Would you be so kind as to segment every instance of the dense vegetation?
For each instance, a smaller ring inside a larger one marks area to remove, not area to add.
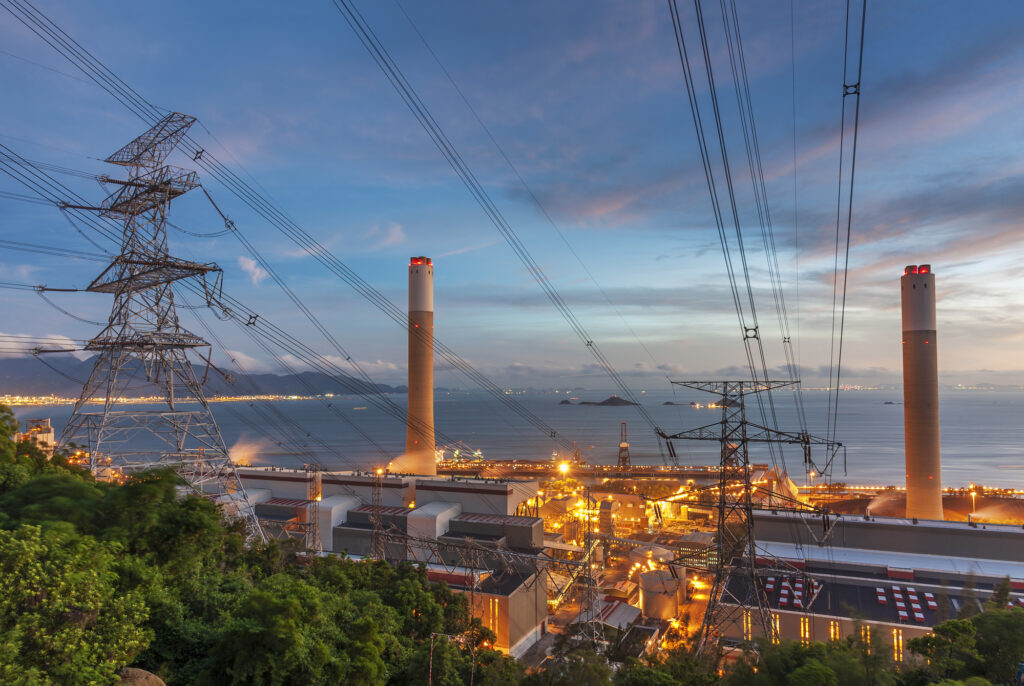
[[[467,598],[428,581],[423,570],[411,565],[364,564],[336,558],[308,560],[276,542],[246,550],[240,531],[224,527],[214,504],[198,497],[182,497],[175,474],[155,471],[123,485],[100,484],[59,456],[50,461],[33,445],[9,440],[17,426],[9,410],[0,407],[0,684],[116,684],[115,671],[128,664],[150,670],[172,684],[353,684],[426,684],[432,633],[461,637],[462,641],[435,636],[433,652],[433,683],[450,686],[469,682],[471,669],[476,684],[518,684],[523,672],[519,664],[483,647],[495,636],[468,618]]]
[[[495,637],[468,616],[467,598],[429,581],[421,568],[327,558],[309,559],[279,542],[246,549],[240,531],[223,525],[214,504],[200,498],[183,496],[177,476],[169,472],[150,472],[122,485],[99,483],[59,455],[49,460],[33,445],[9,440],[17,426],[10,411],[0,405],[0,684],[115,684],[117,670],[130,664],[154,672],[170,684],[247,684],[285,686],[315,684],[426,684],[432,658],[433,684],[444,686],[474,683],[483,686],[666,686],[684,684],[697,686],[897,685],[1010,683],[1024,654],[1024,609],[1004,609],[1008,587],[1002,588],[984,613],[949,620],[928,637],[907,642],[921,659],[896,666],[884,645],[867,646],[852,638],[828,644],[761,646],[755,670],[753,658],[732,662],[721,674],[697,663],[685,650],[666,651],[650,662],[631,661],[615,670],[594,649],[577,646],[528,675],[518,663],[484,647]]]

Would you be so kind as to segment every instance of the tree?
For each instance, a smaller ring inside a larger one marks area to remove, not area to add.
[[[570,651],[562,657],[547,663],[543,669],[536,673],[528,675],[522,682],[524,686],[588,686],[611,686],[611,670],[606,660],[591,647],[580,647]]]
[[[957,615],[958,619],[966,619],[976,614],[980,611],[976,591],[976,580],[973,574],[969,574],[965,580],[960,594],[962,603]]]
[[[630,658],[621,670],[616,672],[613,678],[613,686],[675,686],[680,683],[690,683],[688,682],[681,682],[665,671],[660,666],[643,664],[634,658]]]
[[[1006,575],[994,589],[993,594],[985,603],[985,609],[1005,609],[1010,602],[1012,587],[1011,579]]]
[[[1024,608],[989,610],[974,616],[970,620],[976,630],[975,643],[980,659],[979,667],[972,671],[996,683],[1010,683],[1016,675],[1017,665],[1024,660]]]
[[[813,658],[789,674],[786,681],[787,686],[838,686],[838,678],[834,671],[820,661]]]
[[[227,620],[211,648],[199,682],[208,684],[301,685],[345,683],[360,686],[383,683],[387,667],[381,657],[382,641],[378,629],[372,618],[357,612],[347,598],[328,594],[304,580],[285,574],[279,574],[266,579],[248,594]]]
[[[911,651],[921,655],[928,660],[927,672],[940,679],[964,676],[968,666],[976,663],[980,656],[975,646],[976,627],[970,620],[948,620],[934,627],[932,633],[908,641],[908,646]]]
[[[64,527],[52,527],[46,530],[38,526],[23,525],[12,531],[0,531],[0,637],[0,676],[18,675],[18,682],[45,684],[99,684],[116,682],[115,671],[129,663],[149,642],[151,635],[142,625],[146,618],[146,608],[138,593],[117,591],[113,560],[121,553],[119,546],[76,535]]]

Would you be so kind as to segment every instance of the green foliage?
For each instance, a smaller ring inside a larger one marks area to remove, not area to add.
[[[1010,602],[1012,586],[1009,576],[1003,578],[995,588],[993,594],[985,603],[985,609],[1005,609]]]
[[[962,676],[968,666],[975,664],[980,657],[975,647],[975,626],[971,621],[958,619],[948,621],[936,626],[931,634],[908,640],[908,649],[921,655],[929,661],[927,671],[931,676],[941,679]]]
[[[1004,609],[1011,590],[1007,580],[998,587],[983,612],[939,624],[932,635],[907,642],[923,658],[919,667],[894,665],[878,631],[867,646],[855,636],[832,643],[761,645],[756,656],[731,664],[723,677],[682,649],[665,651],[645,661],[631,659],[616,672],[593,646],[578,646],[527,675],[521,664],[487,648],[496,636],[469,617],[468,598],[428,579],[423,567],[325,558],[305,559],[293,542],[244,547],[239,526],[226,526],[216,506],[205,499],[182,495],[180,479],[170,470],[142,474],[122,485],[101,484],[58,454],[50,459],[31,443],[9,440],[17,425],[9,409],[0,405],[0,683],[39,686],[55,684],[114,684],[118,668],[131,664],[155,672],[169,684],[266,685],[333,684],[411,686],[425,683],[429,672],[435,685],[460,686],[471,681],[482,686],[713,686],[717,684],[750,686],[883,686],[943,683],[970,686],[1010,682],[1024,656],[1024,609]],[[969,599],[966,613],[978,609]]]
[[[526,686],[580,686],[584,684],[588,686],[612,686],[611,670],[606,660],[590,646],[575,648],[559,658],[548,662],[542,671],[527,676],[522,682]]]
[[[976,581],[973,575],[969,575],[964,583],[960,594],[961,598],[961,606],[956,618],[966,619],[978,613],[979,611],[976,590]]]
[[[988,610],[972,617],[971,621],[976,630],[975,644],[981,662],[972,670],[973,674],[982,676],[995,683],[1010,683],[1015,676],[1018,664],[1024,661],[1024,608]]]
[[[613,681],[614,686],[674,686],[681,682],[659,666],[646,665],[641,663],[634,658],[630,658],[626,665],[614,674]]]
[[[423,568],[327,558],[303,560],[295,544],[273,542],[245,549],[239,528],[225,525],[216,506],[205,499],[181,495],[179,478],[170,470],[141,474],[123,485],[101,484],[58,454],[51,460],[31,443],[14,443],[9,438],[17,426],[9,409],[0,405],[0,684],[42,684],[115,683],[114,671],[129,664],[153,671],[170,684],[423,684],[429,667],[431,632],[469,637],[465,643],[447,642],[434,659],[443,683],[512,686],[524,676],[520,664],[492,650],[471,650],[495,639],[493,633],[468,618],[468,598],[429,581]]]
[[[22,525],[13,531],[0,531],[0,637],[0,674],[6,683],[74,684],[115,683],[114,671],[128,662],[148,644],[152,633],[143,627],[148,612],[139,593],[118,591],[114,560],[121,551],[119,546],[95,541],[60,528],[45,530],[37,526]]]
[[[887,653],[874,637],[870,646],[859,639],[859,627],[854,635],[844,640],[827,643],[812,642],[806,645],[796,642],[784,642],[778,645],[763,643],[758,646],[759,658],[752,654],[749,660],[736,663],[721,681],[728,686],[744,686],[748,684],[763,686],[791,686],[807,684],[830,684],[834,686],[889,686],[896,683],[895,666],[883,656]]]

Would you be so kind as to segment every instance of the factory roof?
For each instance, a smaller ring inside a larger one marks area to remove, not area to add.
[[[308,506],[312,501],[305,499],[294,499],[279,497],[274,497],[260,504],[278,506],[294,507],[296,508]]]
[[[843,514],[833,514],[828,517],[841,520],[847,523],[869,523],[873,526],[908,527],[940,529],[962,531],[966,530],[993,531],[1018,534],[1024,537],[1024,527],[1019,525],[935,520],[921,519],[917,520],[899,517],[885,517]],[[822,517],[820,513],[766,510],[755,510],[754,514],[755,518],[768,518],[772,517],[797,519],[820,524]]]
[[[534,577],[536,575],[520,572],[505,572],[497,574],[493,574],[480,581],[474,592],[491,595],[508,596],[524,585],[531,581],[538,582]]]
[[[456,521],[467,522],[474,522],[505,525],[506,524],[526,526],[533,526],[535,523],[543,521],[540,518],[508,515],[469,513],[462,513],[452,519]]]
[[[870,621],[931,627],[950,615],[955,615],[965,603],[979,603],[987,599],[988,593],[980,592],[976,596],[966,594],[962,587],[947,587],[882,580],[818,577],[819,589],[815,591],[814,580],[802,580],[799,575],[777,575],[761,577],[771,610],[787,612],[805,612],[811,614],[862,619]],[[735,575],[728,581],[728,592],[723,597],[723,603],[730,597],[745,597],[746,579]],[[1010,602],[1015,606],[1024,608],[1024,596],[1013,595]],[[948,600],[949,606],[943,611],[940,606]]]
[[[380,514],[393,515],[407,515],[410,511],[408,508],[399,506],[380,506]],[[352,512],[367,513],[373,514],[376,508],[372,505],[362,505],[350,511]]]
[[[640,609],[620,600],[608,602],[598,611],[595,619],[600,623],[618,628],[623,629],[632,624],[638,619],[641,613]]]
[[[1008,561],[909,553],[828,546],[823,547],[799,545],[787,542],[758,541],[758,546],[768,555],[786,560],[804,560],[810,562],[838,564],[872,565],[885,569],[893,568],[960,575],[971,575],[989,577],[1009,577],[1016,580],[1024,580],[1024,563]]]

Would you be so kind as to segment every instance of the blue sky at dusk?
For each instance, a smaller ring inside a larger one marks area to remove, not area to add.
[[[636,389],[668,387],[665,377],[718,375],[744,364],[742,342],[727,283],[667,7],[663,2],[402,2],[406,10],[572,248],[566,245],[454,90],[395,1],[356,3],[509,222],[604,352]],[[612,387],[421,129],[331,2],[289,3],[143,3],[38,1],[38,7],[153,103],[200,118],[193,135],[227,165],[259,187],[307,231],[370,283],[404,308],[408,257],[425,254],[435,259],[436,336],[502,385]],[[1021,360],[1024,179],[1024,41],[1024,4],[991,0],[986,2],[871,2],[868,6],[843,379],[852,384],[899,383],[899,277],[905,264],[931,263],[939,281],[940,371],[945,383],[1024,383]],[[829,357],[845,2],[799,0],[790,2],[741,0],[739,12],[782,274],[805,384],[823,385]],[[0,15],[0,141],[27,158],[96,173],[117,172],[100,161],[147,127],[6,13]],[[405,333],[212,180],[212,197],[378,382],[404,382]],[[206,240],[171,230],[172,253],[223,266],[227,291],[326,354],[325,343],[231,235]],[[757,229],[717,3],[704,3],[730,151],[770,365],[784,361]],[[53,208],[0,197],[4,237],[95,252]],[[4,333],[88,338],[98,327],[67,318],[28,292],[4,291]],[[102,268],[94,263],[0,249],[4,281],[84,287]],[[218,217],[197,192],[174,203],[172,221],[198,233],[221,229]],[[277,369],[237,331],[205,317],[253,371]],[[107,318],[109,295],[57,294],[59,304],[92,321]],[[93,180],[60,178],[98,203],[106,193]],[[692,5],[680,3],[687,39],[697,44]],[[468,380],[441,369],[438,384],[469,388]],[[0,175],[0,191],[25,193],[15,180]],[[188,312],[183,324],[200,332]]]

